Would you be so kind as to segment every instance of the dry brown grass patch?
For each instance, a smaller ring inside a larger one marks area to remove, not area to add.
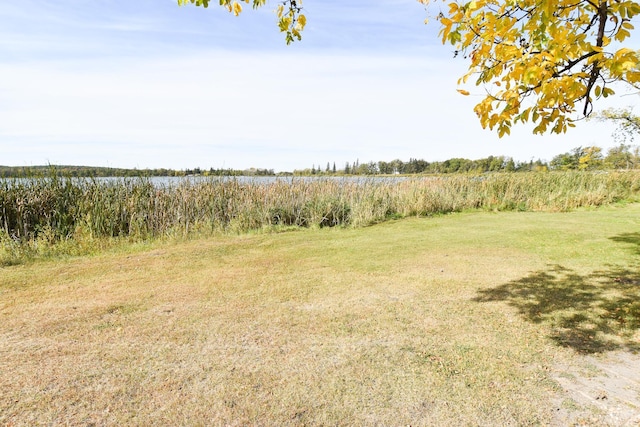
[[[46,424],[147,425],[506,425],[547,424],[553,422],[553,394],[561,390],[548,373],[556,362],[572,358],[572,350],[557,346],[550,338],[552,330],[548,324],[531,322],[506,301],[478,301],[479,290],[509,283],[545,266],[556,255],[512,234],[524,229],[544,233],[559,229],[572,234],[572,218],[555,214],[545,217],[528,214],[468,214],[432,219],[399,221],[359,230],[311,230],[293,233],[231,237],[159,246],[151,250],[3,268],[0,283],[0,423],[20,425]],[[599,223],[607,212],[584,212],[581,221]],[[576,255],[574,262],[588,258],[586,252]]]

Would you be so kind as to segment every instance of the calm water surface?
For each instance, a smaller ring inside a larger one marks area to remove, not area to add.
[[[240,183],[258,184],[262,185],[271,184],[278,182],[286,183],[328,181],[331,181],[355,183],[399,181],[409,179],[406,177],[385,177],[363,176],[365,177],[351,176],[344,177],[338,176],[320,177],[298,176],[257,176],[249,176],[217,177],[193,176],[191,177],[153,177],[149,178],[152,183],[160,186],[177,185],[186,180],[194,183],[212,181],[236,181]]]
[[[204,182],[235,181],[244,184],[248,184],[267,185],[275,183],[282,183],[317,182],[326,181],[350,183],[372,183],[395,182],[412,179],[431,179],[428,177],[391,177],[387,176],[383,177],[367,176],[335,176],[321,177],[299,176],[208,176],[189,176],[185,177],[109,177],[87,178],[72,178],[80,182],[84,181],[111,182],[135,182],[139,180],[149,181],[156,186],[161,187],[173,187],[185,182],[198,183]],[[0,182],[26,182],[42,178],[0,178]]]

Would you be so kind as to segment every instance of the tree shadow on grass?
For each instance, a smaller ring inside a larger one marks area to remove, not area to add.
[[[636,232],[637,233],[626,233],[616,236],[609,239],[615,242],[631,244],[635,246],[634,250],[636,254],[640,254],[640,233]]]
[[[523,278],[492,288],[480,290],[475,300],[479,302],[503,301],[516,308],[526,320],[548,326],[552,331],[550,338],[559,345],[571,348],[580,353],[590,354],[621,349],[640,351],[640,342],[637,335],[640,330],[640,264],[629,266],[609,266],[605,270],[595,271],[589,274],[581,274],[560,265],[552,265],[546,270],[535,272]],[[635,249],[640,255],[640,233],[629,233],[610,238],[616,242],[635,244]]]

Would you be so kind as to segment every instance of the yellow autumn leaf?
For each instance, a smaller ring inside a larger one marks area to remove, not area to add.
[[[631,70],[639,65],[638,64],[638,63],[634,61],[628,60],[626,61],[624,61],[620,66],[621,69],[625,71]]]
[[[467,96],[470,95],[470,92],[466,90],[462,89],[457,89],[457,93],[458,92],[463,95]]]
[[[235,0],[232,7],[234,15],[237,16],[242,12],[242,6],[236,1]]]
[[[300,14],[297,19],[297,22],[300,28],[300,30],[304,29],[304,28],[306,25],[306,16],[302,14]]]

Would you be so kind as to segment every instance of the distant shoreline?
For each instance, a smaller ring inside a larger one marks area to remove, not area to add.
[[[277,175],[273,170],[259,169],[240,170],[224,169],[213,169],[204,170],[199,168],[182,170],[178,170],[162,168],[150,169],[135,169],[103,167],[62,165],[41,165],[37,166],[0,166],[0,178],[23,177],[49,176],[53,173],[60,176],[83,177],[173,177],[196,176],[275,176]]]

